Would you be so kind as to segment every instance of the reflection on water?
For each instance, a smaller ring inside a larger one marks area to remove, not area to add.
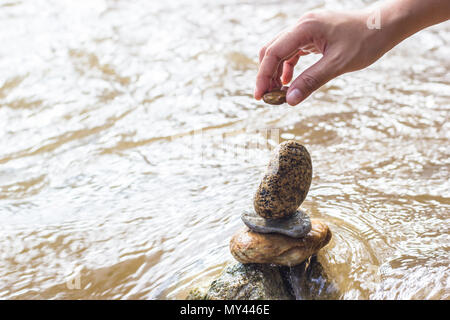
[[[312,217],[326,220],[334,234],[332,242],[319,255],[319,261],[343,298],[450,299],[449,266],[450,150],[449,146],[450,62],[450,25],[446,23],[427,30],[406,41],[369,69],[335,79],[299,107],[265,105],[252,99],[259,47],[283,28],[293,24],[302,12],[315,8],[357,8],[368,1],[287,1],[273,2],[226,0],[214,1],[9,1],[0,3],[0,124],[2,128],[0,143],[0,258],[0,298],[120,298],[183,299],[190,286],[212,280],[232,258],[228,251],[228,239],[241,224],[240,213],[252,206],[252,197],[276,140],[295,139],[305,144],[312,155],[314,174],[311,190],[303,206]],[[251,141],[263,140],[270,138],[265,147],[252,147]],[[206,150],[196,152],[198,134]],[[304,57],[302,67],[318,58]],[[232,149],[224,150],[223,138]]]

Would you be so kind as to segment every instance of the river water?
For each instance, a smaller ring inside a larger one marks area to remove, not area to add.
[[[338,9],[361,8],[371,1],[253,1],[224,0],[124,1],[1,1],[0,6],[0,219],[0,299],[183,299],[191,287],[208,283],[233,259],[228,249],[229,238],[242,224],[239,214],[252,207],[252,198],[275,144],[294,138],[309,148],[314,170],[310,192],[302,207],[312,217],[328,222],[334,239],[317,257],[343,299],[449,299],[450,116],[450,26],[448,22],[428,29],[403,42],[368,69],[343,76],[331,82],[299,106],[269,106],[252,99],[259,48],[281,30],[291,25],[307,10],[321,8]],[[301,59],[297,73],[319,57],[308,56]]]

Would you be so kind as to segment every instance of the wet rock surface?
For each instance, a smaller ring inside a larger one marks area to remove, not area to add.
[[[261,217],[254,212],[253,211],[245,212],[240,216],[245,225],[252,231],[262,233],[277,233],[296,238],[301,238],[308,234],[311,230],[311,222],[309,216],[303,211],[297,210],[293,215],[278,219],[266,219]]]
[[[301,263],[314,254],[315,254],[331,240],[332,235],[327,225],[317,220],[311,220],[311,231],[304,237],[298,239],[279,234],[265,234],[253,232],[247,226],[234,234],[230,242],[230,250],[235,259],[242,263],[268,263],[287,266],[293,266]]]
[[[326,274],[323,267],[318,261],[315,255],[300,264],[294,267],[281,267],[273,265],[248,264],[246,265],[239,263],[228,265],[219,277],[210,284],[209,288],[203,290],[195,288],[190,291],[186,299],[192,300],[294,300],[339,299],[339,292],[335,286]]]
[[[307,300],[338,299],[340,295],[339,291],[335,285],[327,275],[323,266],[318,260],[316,255],[313,255],[301,264],[291,267],[280,267],[279,269],[290,294],[297,300]]]
[[[212,282],[204,298],[210,300],[284,300],[293,298],[284,284],[282,276],[278,269],[268,265],[248,264],[246,265],[238,263],[227,267],[218,279]]]
[[[312,178],[312,167],[311,158],[306,148],[296,141],[290,140],[282,143],[276,148],[270,161],[266,172],[254,196],[254,208],[257,214],[264,218],[273,219],[281,218],[293,215],[306,197],[309,190]]]

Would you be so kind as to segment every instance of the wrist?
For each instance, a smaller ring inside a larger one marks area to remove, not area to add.
[[[421,29],[418,24],[414,22],[414,14],[411,7],[405,6],[405,2],[400,0],[381,2],[383,3],[367,8],[363,10],[363,16],[366,20],[367,30],[367,40],[371,45],[379,48],[381,55],[390,50],[402,41]]]
[[[381,30],[385,29],[385,31],[391,39],[391,45],[394,46],[419,31],[430,26],[444,21],[450,18],[450,1],[446,0],[387,0],[379,5],[376,9],[380,14],[381,26]]]

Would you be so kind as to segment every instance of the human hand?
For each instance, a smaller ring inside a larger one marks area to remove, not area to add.
[[[308,68],[293,81],[287,93],[287,102],[292,106],[296,105],[305,99],[312,93],[330,80],[344,73],[358,70],[368,66],[374,62],[393,46],[388,37],[388,33],[375,29],[369,29],[366,24],[371,12],[363,11],[352,13],[321,11],[308,13],[301,17],[297,24],[290,29],[282,32],[260,50],[259,59],[260,63],[254,96],[258,100],[262,98],[263,94],[290,82],[293,77],[294,67],[302,56],[312,53],[319,53],[323,55],[319,61]]]

